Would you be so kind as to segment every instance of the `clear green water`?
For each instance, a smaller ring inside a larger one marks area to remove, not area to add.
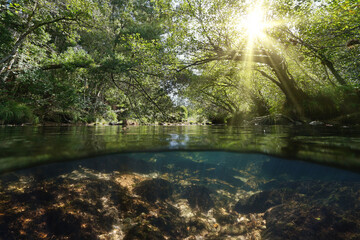
[[[263,126],[249,128],[222,126],[148,126],[130,127],[125,129],[120,126],[75,126],[73,127],[0,127],[0,172],[53,161],[60,161],[110,153],[125,152],[155,151],[192,150],[215,150],[260,153],[269,154],[292,159],[302,159],[323,164],[329,164],[339,167],[357,171],[360,171],[360,128],[309,127]]]
[[[357,128],[268,127],[240,128],[222,126],[130,127],[126,129],[115,126],[81,127],[0,127],[0,187],[0,239],[186,239],[190,240],[209,239],[360,239],[360,184],[359,163],[360,133]]]

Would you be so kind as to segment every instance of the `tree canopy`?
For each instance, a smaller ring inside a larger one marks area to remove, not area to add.
[[[111,121],[134,119],[141,123],[169,121],[179,122],[191,117],[221,123],[236,119],[240,120],[256,116],[279,113],[301,120],[337,118],[347,114],[358,114],[360,102],[360,27],[359,2],[355,0],[288,0],[284,1],[192,0],[59,0],[0,0],[0,123],[44,122],[48,121],[67,122],[93,122],[100,119]]]

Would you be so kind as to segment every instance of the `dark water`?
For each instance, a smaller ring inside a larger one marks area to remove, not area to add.
[[[360,131],[355,128],[268,127],[240,128],[221,126],[133,127],[127,128],[111,127],[0,127],[0,192],[0,239],[191,239],[360,239],[360,164],[359,151]]]

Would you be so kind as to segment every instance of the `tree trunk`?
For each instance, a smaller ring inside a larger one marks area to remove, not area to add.
[[[304,117],[305,113],[304,108],[304,101],[308,99],[308,97],[306,93],[302,91],[302,89],[297,86],[295,81],[290,74],[286,63],[284,59],[278,55],[274,53],[268,53],[269,55],[270,61],[269,65],[272,70],[277,78],[281,86],[280,88],[285,95],[288,103],[295,108],[295,112],[301,117]]]
[[[341,77],[339,73],[335,68],[332,62],[330,61],[324,57],[325,58],[321,58],[322,63],[326,66],[327,66],[330,71],[333,75],[338,83],[341,85],[345,85],[347,84],[345,80]]]
[[[276,77],[278,81],[275,80],[269,76],[271,81],[275,83],[285,95],[287,102],[290,106],[294,107],[294,111],[297,116],[301,117],[305,116],[304,106],[304,102],[308,99],[308,95],[299,88],[296,83],[294,79],[289,72],[287,65],[284,58],[270,50],[271,51],[259,51],[257,56],[252,56],[252,61],[255,62],[265,64],[270,67]],[[233,60],[244,61],[246,60],[246,56],[242,55],[240,56],[232,57]],[[267,74],[262,73],[263,77]]]

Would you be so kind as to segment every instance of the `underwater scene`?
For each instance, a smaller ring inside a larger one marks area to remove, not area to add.
[[[252,240],[269,239],[360,239],[360,175],[355,164],[348,163],[344,157],[343,166],[334,164],[326,165],[318,163],[322,161],[298,160],[271,155],[264,152],[238,152],[227,150],[194,150],[185,148],[193,141],[199,143],[198,134],[179,134],[175,136],[165,132],[163,134],[168,143],[161,150],[145,151],[150,143],[143,143],[143,150],[113,153],[113,148],[105,148],[109,153],[60,161],[55,156],[61,152],[64,146],[59,145],[58,152],[51,144],[59,144],[60,138],[68,149],[72,143],[75,150],[87,145],[79,141],[81,134],[77,132],[69,138],[69,131],[65,129],[62,135],[56,135],[56,142],[48,139],[47,146],[51,151],[42,149],[41,155],[49,154],[48,160],[40,162],[35,161],[39,152],[28,153],[27,166],[24,162],[25,156],[16,155],[14,150],[8,149],[14,163],[9,167],[10,158],[2,157],[3,168],[0,177],[0,239],[133,239],[185,239],[189,240],[212,239],[229,239]],[[18,145],[27,141],[34,147],[35,139],[52,135],[52,131],[45,133],[40,129],[27,135],[15,128],[13,134],[3,134],[1,140]],[[214,136],[223,128],[211,128],[211,134],[206,133],[201,136]],[[217,139],[223,139],[222,144],[227,141],[222,134],[218,134]],[[355,150],[349,158],[355,161],[357,155]],[[275,136],[279,131],[264,129]],[[76,146],[69,139],[75,139],[80,142]],[[326,150],[318,147],[318,151],[328,154]],[[15,162],[24,167],[14,168]],[[258,134],[263,131],[256,130],[253,134]],[[143,142],[139,138],[138,147]],[[261,147],[267,146],[263,140]],[[139,130],[130,128],[129,132]],[[269,141],[271,147],[276,143]],[[355,171],[347,170],[353,166]],[[124,135],[121,141],[126,142]],[[235,144],[232,140],[231,148]]]

